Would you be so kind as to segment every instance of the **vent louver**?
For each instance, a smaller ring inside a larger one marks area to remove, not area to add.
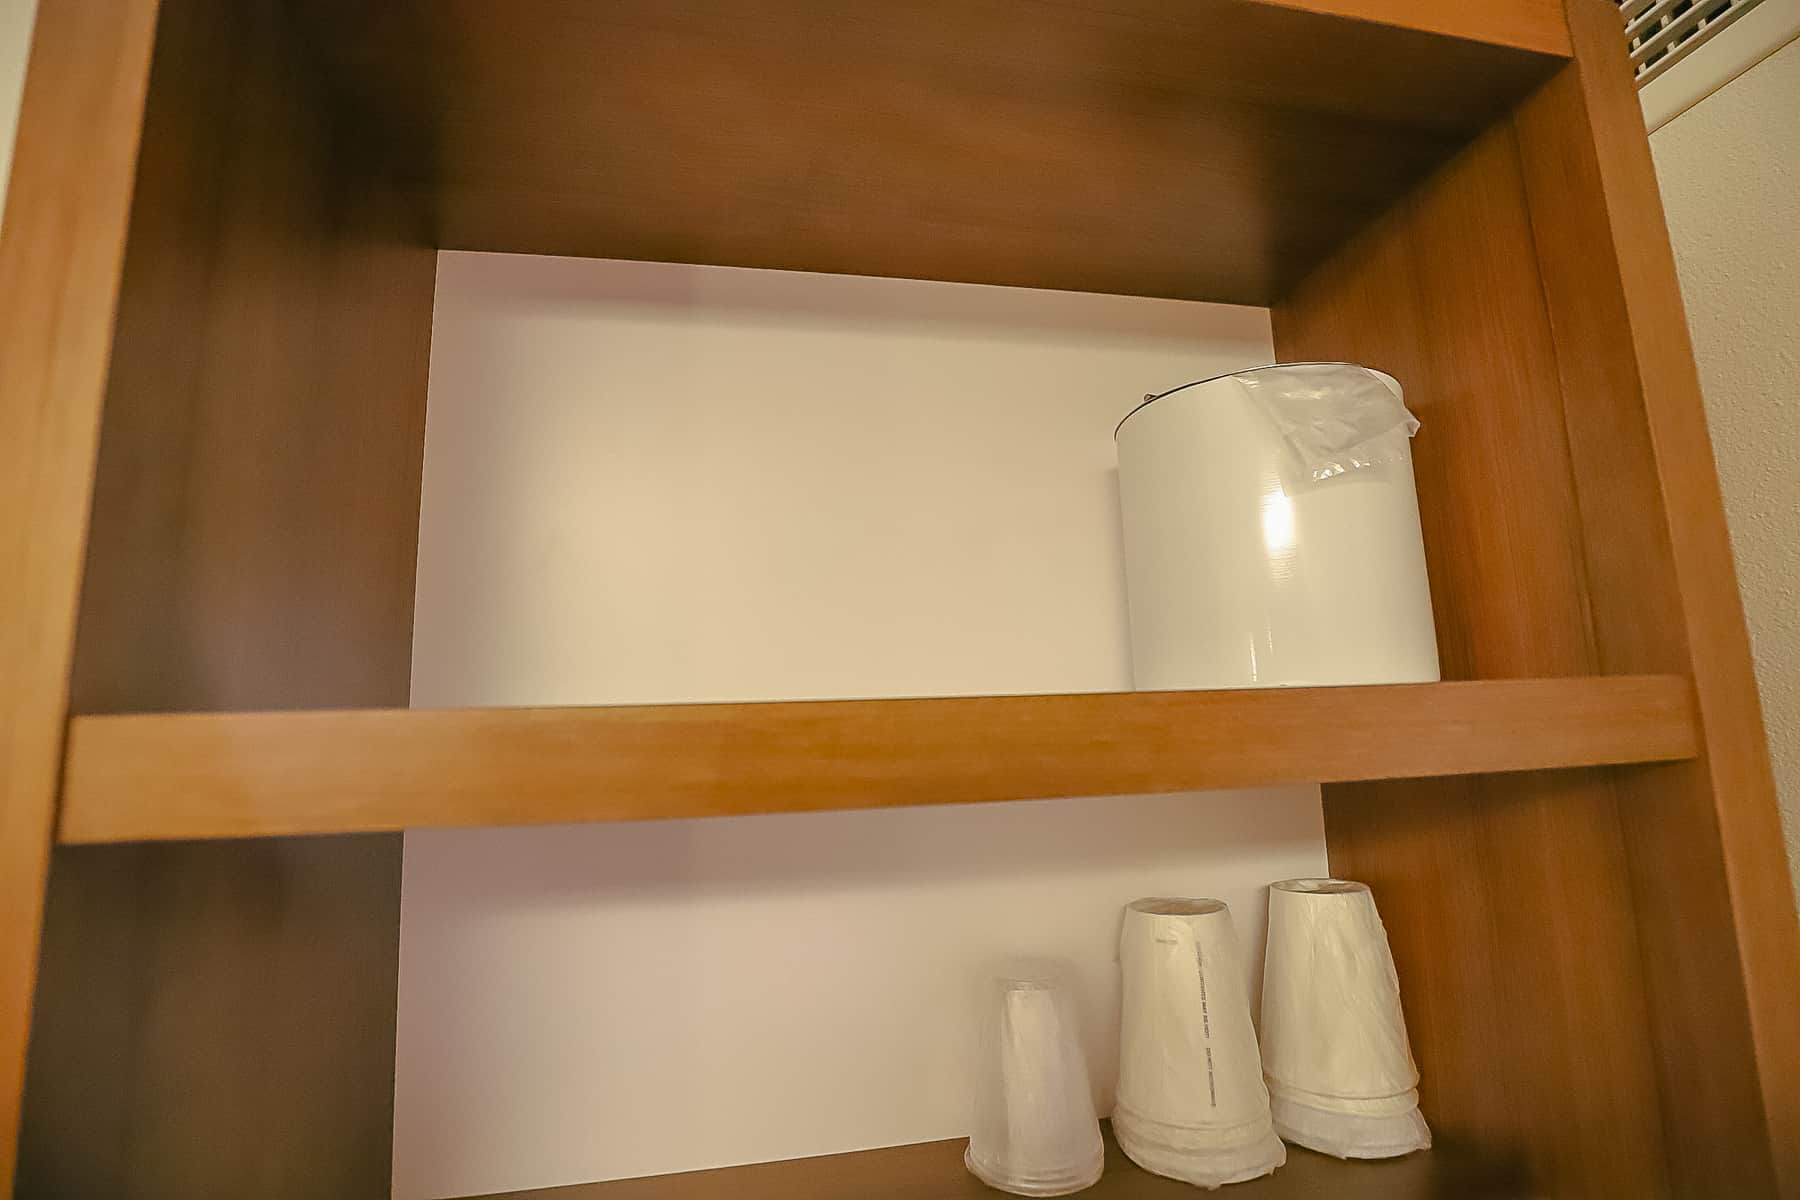
[[[1762,0],[1618,0],[1637,83],[1640,88],[1667,71],[1708,40],[1758,4]]]

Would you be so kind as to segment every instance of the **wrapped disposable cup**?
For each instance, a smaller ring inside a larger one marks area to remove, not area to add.
[[[1208,1188],[1264,1176],[1286,1162],[1285,1148],[1275,1134],[1245,984],[1245,966],[1227,905],[1215,899],[1144,899],[1127,907],[1121,937],[1122,1008],[1120,1073],[1112,1125],[1122,1150],[1145,1170]]]
[[[1091,1186],[1102,1174],[1104,1151],[1071,994],[1059,969],[1050,964],[1024,964],[993,980],[986,999],[978,1063],[972,1131],[964,1162],[970,1172],[993,1188],[1023,1196],[1062,1196]]]
[[[1370,890],[1365,884],[1333,879],[1297,879],[1271,885],[1262,1013],[1262,1049],[1275,1129],[1288,1142],[1344,1158],[1386,1158],[1429,1147],[1431,1134],[1419,1110],[1418,1071],[1411,1055],[1391,951]]]

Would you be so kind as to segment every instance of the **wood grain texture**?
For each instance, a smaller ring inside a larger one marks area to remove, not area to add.
[[[1369,882],[1381,899],[1402,982],[1427,1116],[1437,1131],[1523,1156],[1551,1195],[1628,1198],[1666,1194],[1668,1184],[1644,970],[1617,799],[1606,773],[1517,775],[1422,782],[1355,783],[1326,788],[1326,833],[1333,872]],[[1591,673],[1596,667],[1581,523],[1552,337],[1514,129],[1502,122],[1273,311],[1276,350],[1282,358],[1344,358],[1382,368],[1399,377],[1424,425],[1415,444],[1415,469],[1444,672],[1452,678]]]
[[[968,1173],[962,1161],[966,1138],[851,1153],[671,1175],[492,1195],[478,1200],[990,1200],[998,1194]],[[1383,1162],[1346,1162],[1290,1147],[1287,1164],[1271,1176],[1231,1186],[1230,1196],[1256,1200],[1508,1200],[1534,1195],[1516,1165],[1441,1145],[1434,1151]],[[1091,1200],[1193,1200],[1195,1188],[1139,1169],[1120,1151],[1105,1122],[1106,1170],[1100,1182],[1080,1195]]]
[[[1572,0],[1569,16],[1579,61],[1519,110],[1522,159],[1559,364],[1587,554],[1598,661],[1604,671],[1671,670],[1693,675],[1707,753],[1678,769],[1621,772],[1618,779],[1658,1051],[1675,1191],[1680,1195],[1800,1196],[1800,970],[1800,942],[1751,660],[1701,397],[1641,113],[1611,6],[1600,0]]]
[[[1566,57],[1571,54],[1571,43],[1561,0],[1509,0],[1505,3],[1445,3],[1441,0],[1259,0],[1261,2],[1394,25],[1478,41],[1513,46]]]
[[[44,0],[39,4],[0,239],[0,579],[0,823],[0,1194],[13,1179],[41,919],[60,768],[80,571],[113,319],[118,293],[156,8],[155,0]]]
[[[257,40],[290,38],[269,0],[255,0],[235,16],[205,0],[169,4],[158,50],[100,448],[70,705],[76,713],[405,703],[406,699],[435,256],[415,216],[392,194],[356,172],[314,79]]]
[[[1673,759],[1692,752],[1685,685],[1675,677],[1621,677],[1341,688],[597,708],[428,710],[84,717],[73,723],[60,837],[70,843],[704,816],[1193,790],[1329,780],[1425,776]]]
[[[284,1200],[383,1200],[389,1193],[402,839],[389,836],[59,849],[45,925],[43,979],[16,1193],[17,1200],[173,1200],[178,1197],[278,1197]]]
[[[433,206],[440,247],[777,268],[1266,303],[1555,68],[1554,53],[1244,0],[901,0],[849,7],[831,0],[610,0],[522,0],[498,7],[484,0],[320,0],[297,7],[342,89],[368,112],[383,156]],[[1380,0],[1367,6],[1387,17],[1484,32],[1492,22]],[[1515,0],[1489,9],[1535,13],[1543,0]]]
[[[108,319],[93,354],[112,349],[74,662],[72,706],[81,709],[401,704],[407,700],[413,552],[434,256],[405,207],[368,178],[271,0],[167,0],[156,31],[116,324]],[[394,837],[57,854],[52,866],[26,1091],[17,1195],[32,1197],[385,1197],[389,1189],[400,847]],[[42,16],[79,4],[43,0]]]

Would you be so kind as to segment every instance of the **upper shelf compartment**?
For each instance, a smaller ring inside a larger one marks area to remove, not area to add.
[[[544,709],[387,710],[77,717],[71,727],[59,832],[64,843],[229,837],[729,815],[1199,790],[1273,784],[1413,777],[1675,760],[1696,754],[1694,715],[1687,681],[1675,676],[1629,676],[1292,689]]]
[[[440,247],[763,267],[1267,304],[1551,71],[1569,46],[1557,0],[1444,5],[1404,0],[898,0],[862,5],[803,0],[512,0],[399,0],[386,4],[329,0],[292,6],[336,90],[346,95],[378,153],[425,200]]]

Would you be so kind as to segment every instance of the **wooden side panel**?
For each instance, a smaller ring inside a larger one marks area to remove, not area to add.
[[[435,252],[410,239],[406,212],[367,181],[343,172],[352,152],[336,137],[304,65],[282,57],[271,0],[236,6],[202,0],[170,0],[159,36],[95,490],[71,701],[75,713],[405,704]]]
[[[45,923],[41,980],[16,1198],[99,1198],[258,1197],[279,1200],[377,1200],[389,1195],[401,849],[397,835],[60,849]]]
[[[1658,1053],[1676,1194],[1800,1197],[1800,942],[1744,621],[1699,389],[1653,169],[1614,11],[1604,0],[1571,0],[1569,16],[1579,61],[1519,110],[1522,159],[1561,374],[1586,547],[1599,666],[1609,672],[1668,670],[1692,674],[1706,745],[1702,759],[1678,767],[1624,771],[1618,777]]]
[[[1643,972],[1615,795],[1607,775],[1587,772],[1328,786],[1325,822],[1334,872],[1369,881],[1382,898],[1406,995],[1426,1111],[1440,1137],[1523,1157],[1545,1194],[1619,1198],[1662,1195],[1668,1189]],[[1450,678],[1593,672],[1596,664],[1588,611],[1588,586],[1552,339],[1514,131],[1503,122],[1313,278],[1273,314],[1277,350],[1283,358],[1346,358],[1386,369],[1401,379],[1424,426],[1416,444],[1417,475],[1443,664]]]
[[[435,256],[407,211],[362,177],[354,132],[340,127],[276,0],[167,0],[157,32],[98,461],[73,676],[74,712],[406,704],[415,534]],[[18,1195],[34,1197],[385,1197],[389,1170],[400,860],[398,837],[221,846],[134,847],[57,854],[51,876],[24,1116]]]
[[[42,0],[38,9],[0,245],[0,857],[0,1194],[12,1182],[44,890],[60,767],[72,640],[92,476],[157,5],[154,0]]]

